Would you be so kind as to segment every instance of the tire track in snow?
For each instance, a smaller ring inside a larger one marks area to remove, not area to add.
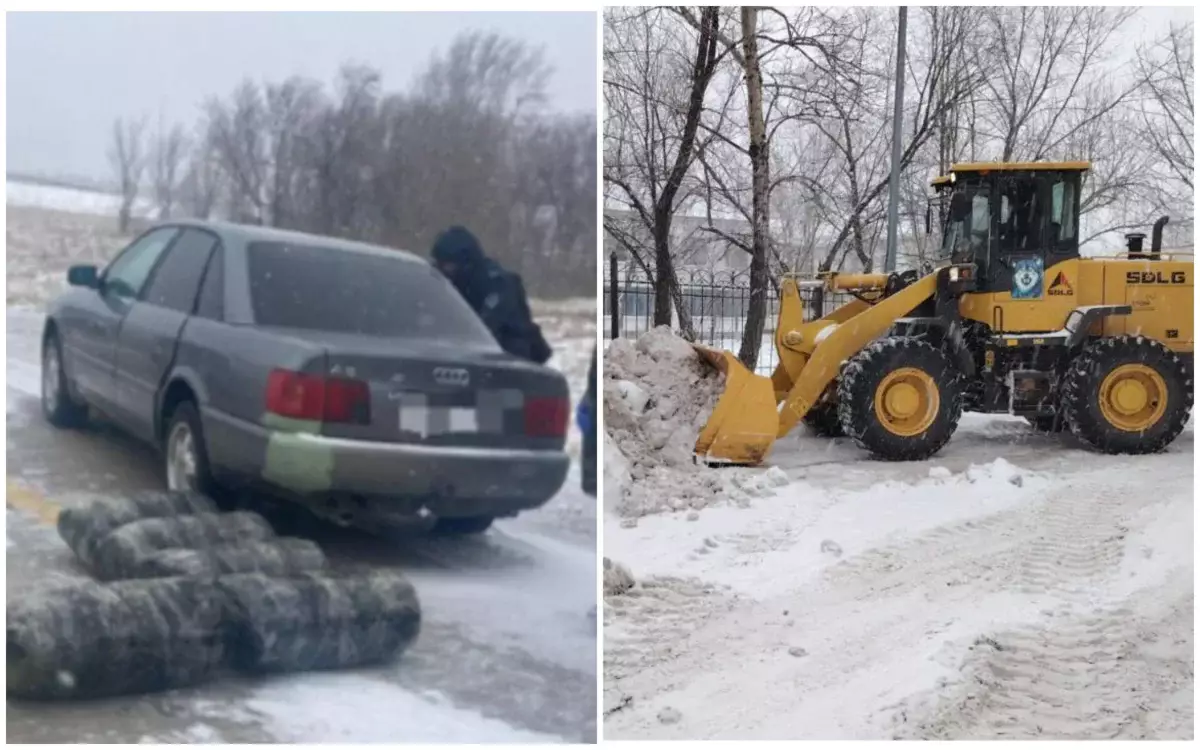
[[[1124,535],[1128,530],[1120,521],[1132,511],[1126,487],[1113,488],[1099,483],[1055,487],[1036,514],[1037,533],[1027,545],[1023,545],[1018,579],[1020,591],[1034,596],[1051,595],[1073,601],[1087,600],[1094,584],[1111,573],[1122,559]]]
[[[1092,614],[1051,618],[1036,626],[1001,631],[975,640],[963,660],[960,680],[937,696],[935,707],[908,720],[911,711],[901,711],[898,739],[1101,739],[1162,737],[1162,713],[1170,730],[1189,737],[1193,712],[1190,699],[1179,706],[1163,706],[1159,696],[1191,690],[1192,664],[1175,662],[1160,666],[1147,659],[1146,644],[1164,632],[1176,631],[1190,643],[1193,600],[1190,594],[1165,617],[1139,618],[1132,607],[1119,607]]]
[[[621,594],[606,596],[604,603],[604,673],[606,681],[620,680],[632,673],[644,671],[671,660],[684,650],[687,638],[709,616],[720,609],[728,610],[736,599],[723,592],[716,585],[697,580],[669,577],[649,577],[636,583],[635,587]]]
[[[1144,720],[1156,698],[1179,688],[1154,684],[1169,679],[1173,669],[1191,692],[1192,664],[1168,663],[1167,669],[1149,668],[1141,647],[1147,634],[1185,627],[1189,654],[1193,605],[1191,575],[1181,588],[1178,577],[1166,594],[1178,599],[1166,617],[1138,613],[1156,609],[1151,592],[1143,591],[1129,601],[1107,590],[1125,554],[1126,523],[1146,502],[1135,491],[1137,478],[1117,485],[1095,480],[1078,481],[1059,489],[1035,514],[1038,532],[1023,547],[1016,579],[1018,590],[1031,597],[1044,597],[1052,609],[1039,624],[980,634],[963,654],[956,681],[914,701],[926,707],[898,710],[899,737],[927,739],[1002,739],[1025,738],[1089,739],[1162,737],[1163,727]],[[1190,701],[1183,716],[1178,710],[1167,710],[1166,725],[1190,728],[1192,711]],[[1181,476],[1160,484],[1159,491],[1169,496],[1175,483],[1191,484],[1191,477]]]

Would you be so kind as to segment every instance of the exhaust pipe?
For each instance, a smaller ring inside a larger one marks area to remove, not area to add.
[[[1152,231],[1152,236],[1151,253],[1156,257],[1160,254],[1162,246],[1162,237],[1163,229],[1169,221],[1169,216],[1164,215],[1154,223]]]

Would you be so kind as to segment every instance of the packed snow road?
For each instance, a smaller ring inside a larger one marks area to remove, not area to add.
[[[594,741],[596,733],[595,500],[581,494],[576,470],[559,496],[539,511],[505,522],[478,539],[405,538],[387,541],[324,527],[311,528],[335,567],[386,566],[401,568],[416,586],[423,611],[423,628],[417,642],[395,665],[372,670],[283,676],[259,680],[224,678],[204,686],[154,695],[81,703],[47,704],[7,701],[7,736],[10,742],[117,743],[148,742],[481,742]],[[149,451],[101,425],[78,433],[53,430],[42,419],[38,400],[40,313],[9,307],[7,323],[7,596],[83,576],[52,526],[57,509],[90,497],[161,487],[156,457]],[[560,349],[557,361],[577,390],[586,372],[591,340],[583,330],[554,342]],[[572,323],[548,327],[549,335],[580,325]]]
[[[614,739],[1152,738],[1189,740],[1193,735],[1193,424],[1162,455],[1105,457],[1082,449],[1070,436],[1037,434],[1022,420],[966,414],[956,435],[938,456],[923,463],[874,462],[846,439],[817,438],[801,430],[776,444],[762,470],[716,471],[729,493],[680,495],[684,505],[634,503],[609,493],[631,476],[612,466],[612,443],[606,443],[605,556],[630,568],[637,585],[605,596],[605,736]],[[745,493],[755,474],[771,477],[769,492]]]

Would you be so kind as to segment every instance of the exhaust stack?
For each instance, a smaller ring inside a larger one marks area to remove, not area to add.
[[[1169,221],[1169,216],[1164,215],[1154,223],[1152,231],[1152,237],[1151,252],[1155,257],[1160,254],[1162,247],[1162,235],[1164,227]]]

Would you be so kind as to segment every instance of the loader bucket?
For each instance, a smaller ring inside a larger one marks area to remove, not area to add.
[[[711,415],[697,438],[694,451],[696,457],[707,463],[754,465],[761,463],[777,435],[779,421],[774,386],[771,379],[751,373],[732,353],[697,345],[692,346],[704,361],[725,375],[725,388]]]

